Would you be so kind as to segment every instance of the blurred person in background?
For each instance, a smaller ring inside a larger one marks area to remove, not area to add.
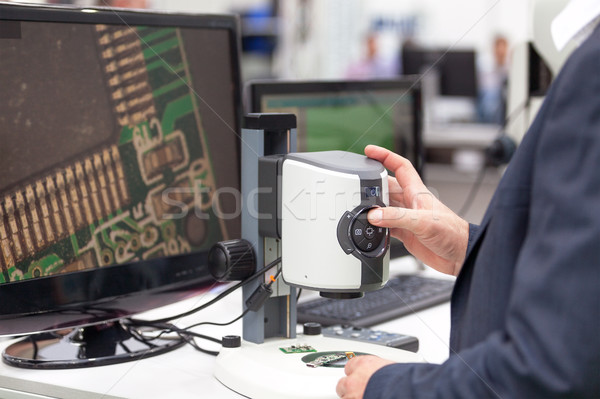
[[[506,97],[509,63],[509,44],[507,38],[502,35],[496,35],[493,41],[493,58],[492,62],[480,62],[478,76],[479,91],[478,100],[478,121],[484,123],[493,123],[503,125],[506,112]]]
[[[381,55],[378,46],[378,38],[376,34],[371,32],[366,37],[364,43],[365,52],[363,58],[357,62],[350,65],[346,72],[346,78],[351,79],[389,78],[393,77],[397,75],[397,66],[394,61]]]

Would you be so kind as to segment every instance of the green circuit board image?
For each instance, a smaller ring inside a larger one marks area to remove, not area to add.
[[[71,40],[80,40],[83,55],[71,78],[85,68],[86,56],[89,63],[88,72],[98,67],[98,72],[82,90],[82,111],[47,120],[45,126],[39,128],[39,142],[47,135],[42,129],[64,132],[30,157],[27,164],[2,178],[0,189],[0,283],[4,283],[185,253],[208,249],[213,242],[228,238],[227,226],[216,214],[215,198],[216,180],[207,136],[192,83],[181,31],[175,28],[131,27],[113,25],[75,26],[68,32],[53,32],[52,46],[60,39],[63,47]],[[14,94],[14,104],[19,102],[19,93],[27,91],[26,72],[22,73],[9,93]],[[27,122],[15,120],[4,131],[27,126]],[[36,99],[23,93],[22,104],[31,105]],[[6,153],[22,150],[29,144],[25,141],[16,149],[3,148]],[[16,47],[6,57],[26,56]],[[62,73],[68,74],[69,65],[65,65]]]

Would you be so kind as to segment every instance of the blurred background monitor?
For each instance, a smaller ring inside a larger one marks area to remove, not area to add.
[[[389,80],[339,81],[270,81],[252,82],[245,87],[246,108],[250,112],[284,112],[296,114],[297,120],[298,151],[308,151],[342,150],[363,154],[366,145],[375,144],[391,150],[409,159],[423,178],[424,160],[421,127],[421,93],[419,83],[415,77],[404,77],[399,79]],[[390,256],[395,257],[407,255],[407,251],[401,243],[393,239]]]
[[[402,50],[402,74],[412,75],[425,73],[430,70],[437,72],[439,81],[438,94],[442,96],[461,97],[477,97],[478,93],[476,62],[476,55],[474,50],[438,50],[422,49],[408,46]]]
[[[409,159],[419,172],[423,169],[423,152],[421,134],[421,106],[420,85],[413,76],[391,80],[374,80],[354,81],[350,80],[328,81],[264,81],[250,82],[245,89],[246,109],[250,112],[281,112],[292,113],[297,116],[298,130],[298,151],[308,151],[342,150],[363,154],[366,145],[375,144],[389,149]]]
[[[207,251],[217,241],[240,237],[240,220],[234,195],[220,193],[219,188],[240,189],[238,131],[241,119],[237,24],[235,17],[10,5],[0,5],[0,121],[0,336],[58,330],[62,332],[33,337],[4,356],[4,361],[26,367],[77,367],[134,358],[135,338],[122,345],[128,333],[119,329],[119,322],[102,324],[171,303],[194,294],[212,282],[207,266]],[[76,346],[69,348],[74,360],[60,363],[49,357],[48,343],[58,341],[71,327],[92,326],[78,331]],[[159,353],[142,346],[144,356]]]

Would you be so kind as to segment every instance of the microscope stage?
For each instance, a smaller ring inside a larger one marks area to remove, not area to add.
[[[353,352],[357,355],[370,354],[399,362],[423,362],[422,358],[415,353],[379,345],[332,337],[300,335],[295,339],[275,338],[266,340],[262,345],[243,341],[240,348],[223,348],[217,358],[215,369],[215,377],[226,386],[239,394],[253,398],[296,398],[300,399],[313,398],[338,398],[335,391],[338,380],[344,376],[343,361],[326,366],[310,367],[306,364],[321,355],[337,353]],[[280,348],[289,348],[293,345],[297,347],[305,345],[313,348],[318,352],[306,352],[286,353]]]

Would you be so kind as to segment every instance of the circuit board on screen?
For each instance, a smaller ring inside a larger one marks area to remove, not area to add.
[[[0,131],[4,148],[0,149],[4,173],[0,180],[0,283],[4,283],[202,250],[206,250],[213,242],[228,238],[227,225],[215,215],[219,208],[213,205],[216,182],[211,154],[192,81],[181,32],[176,28],[134,27],[112,25],[40,24],[22,25],[22,38],[30,33],[38,38],[36,47],[24,48],[19,42],[2,39],[3,59],[0,64],[4,68],[12,68],[11,62],[23,65],[23,70],[15,70],[0,113]],[[34,64],[46,54],[64,50],[77,47],[80,51],[61,55],[60,71],[45,70],[45,79],[39,80],[36,68],[50,68]],[[64,76],[78,93],[73,101],[73,92],[64,95],[57,87]],[[38,109],[42,94],[45,102],[57,102],[56,111]]]

